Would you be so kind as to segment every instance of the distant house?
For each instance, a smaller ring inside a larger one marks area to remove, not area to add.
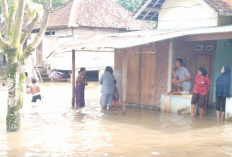
[[[204,66],[208,71],[212,84],[209,96],[209,105],[215,104],[215,79],[219,76],[221,67],[226,64],[232,67],[231,57],[232,59],[232,2],[227,0],[145,0],[141,5],[134,15],[135,18],[143,20],[157,21],[158,29],[146,31],[140,31],[129,33],[115,34],[114,37],[108,36],[104,39],[97,42],[102,47],[110,47],[114,48],[115,56],[114,71],[116,76],[121,97],[125,103],[134,104],[138,104],[156,107],[161,107],[164,102],[164,96],[173,89],[171,83],[172,78],[171,69],[177,57],[184,58],[184,64],[189,70],[191,74],[192,90],[194,85],[194,81],[197,71],[200,66]],[[183,97],[173,96],[168,102],[176,102],[169,109],[177,113],[184,111],[190,112],[190,105],[191,95],[186,95]],[[181,106],[183,104],[188,106]]]
[[[31,58],[34,58],[36,65],[42,67],[52,70],[54,69],[59,70],[71,70],[71,51],[62,51],[59,47],[66,44],[77,43],[93,38],[99,35],[103,35],[117,33],[140,30],[152,29],[151,25],[144,21],[134,19],[131,13],[119,5],[115,2],[110,0],[70,0],[65,4],[58,8],[52,11],[49,18],[47,29],[45,36],[40,44]],[[107,65],[114,67],[114,52],[103,52],[98,49],[87,49],[83,46],[76,54],[76,62],[77,72],[80,67],[86,67],[87,71],[87,76],[95,77],[91,79],[96,81]],[[34,29],[31,38],[38,32],[39,27],[36,28],[38,29]],[[31,41],[28,39],[28,43]]]

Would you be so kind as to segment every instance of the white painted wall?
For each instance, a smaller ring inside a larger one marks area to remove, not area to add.
[[[111,29],[89,28],[81,28],[75,29],[70,28],[66,29],[58,30],[55,31],[55,35],[45,35],[42,42],[43,46],[42,48],[43,54],[43,59],[44,63],[49,64],[51,64],[51,68],[54,69],[72,70],[72,54],[71,52],[67,52],[61,53],[59,49],[58,50],[58,46],[65,43],[65,44],[70,43],[77,42],[80,40],[84,40],[92,38],[99,35],[116,33],[120,32],[116,29]],[[76,69],[80,68],[81,67],[86,67],[87,70],[101,70],[105,69],[106,66],[114,66],[114,53],[112,52],[92,52],[85,51],[81,52],[76,52]],[[32,57],[36,62],[36,54],[34,51]],[[54,53],[48,58],[47,58],[53,51],[57,51]],[[35,35],[34,33],[31,37],[31,39],[33,39]]]
[[[232,98],[226,98],[226,106],[225,115],[225,119],[229,119],[227,120],[232,119]]]
[[[214,10],[208,6],[203,4],[200,4],[198,0],[165,0],[159,13],[158,29],[183,28],[201,27],[210,26],[217,26],[218,24],[218,17]]]
[[[87,52],[81,51],[83,52],[76,52],[75,57],[76,62],[75,63],[76,69],[78,69],[81,67],[85,67],[87,71],[88,70],[100,70],[105,69],[106,66],[112,66],[113,68],[114,62],[114,56],[113,52]],[[53,69],[57,69],[70,70],[72,69],[72,52],[65,52],[63,53],[54,53],[48,60],[48,61],[51,65],[52,70]]]

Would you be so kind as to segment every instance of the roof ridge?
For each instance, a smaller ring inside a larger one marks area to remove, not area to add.
[[[137,20],[132,17],[132,13],[120,5],[116,2],[112,0],[68,0],[65,4],[55,9],[51,12],[49,20],[48,27],[57,27],[61,25],[64,25],[68,27],[88,27],[107,28],[111,28],[131,30],[149,29],[152,27],[146,21]],[[124,18],[120,16],[125,16]]]
[[[206,4],[214,10],[219,14],[223,15],[223,12],[230,12],[230,14],[227,14],[231,16],[232,15],[231,11],[232,13],[232,5],[231,5],[232,3],[229,3],[229,0],[227,3],[227,0],[197,0]],[[217,4],[214,3],[218,2],[217,3]]]

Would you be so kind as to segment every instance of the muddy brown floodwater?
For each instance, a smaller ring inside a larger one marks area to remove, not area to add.
[[[30,95],[25,95],[25,103],[21,113],[21,119],[22,123],[20,131],[10,133],[6,131],[5,121],[6,113],[6,100],[4,91],[0,91],[1,100],[0,109],[0,157],[73,157],[185,157],[189,156],[200,157],[232,157],[232,124],[224,122],[218,124],[214,115],[207,115],[200,121],[198,117],[192,118],[188,115],[166,114],[158,110],[135,107],[128,107],[124,116],[121,111],[114,112],[110,111],[106,111],[102,112],[99,105],[100,87],[98,83],[91,83],[87,86],[85,94],[86,102],[86,107],[81,110],[75,110],[71,108],[71,83],[50,83],[40,83],[42,93],[43,97],[43,101],[36,104],[30,104]]]

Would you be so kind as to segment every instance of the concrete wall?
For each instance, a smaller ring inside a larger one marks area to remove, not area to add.
[[[169,113],[186,114],[190,114],[191,112],[191,101],[192,95],[168,95],[162,94],[161,97],[161,103],[160,108],[161,110],[167,112],[165,113]]]
[[[225,117],[226,120],[232,121],[232,98],[226,98],[226,104]]]
[[[231,67],[229,68],[232,68],[232,39],[230,40],[218,40],[217,42],[217,46],[214,63],[214,79],[212,84],[213,92],[213,102],[217,101],[216,100],[215,93],[215,82],[216,80],[219,76],[221,74],[220,71],[223,65],[227,65]],[[232,78],[232,75],[231,76]]]
[[[104,28],[93,28],[82,27],[74,29],[73,28],[73,32],[74,36],[73,34],[74,41],[78,40],[89,39],[99,35],[104,35],[116,33],[120,33],[120,30],[116,29]]]
[[[158,29],[163,29],[184,28],[200,27],[211,26],[217,26],[218,24],[218,17],[216,13],[210,8],[206,5],[202,5],[198,0],[165,0],[159,13]],[[225,23],[225,20],[221,20],[220,24]]]

